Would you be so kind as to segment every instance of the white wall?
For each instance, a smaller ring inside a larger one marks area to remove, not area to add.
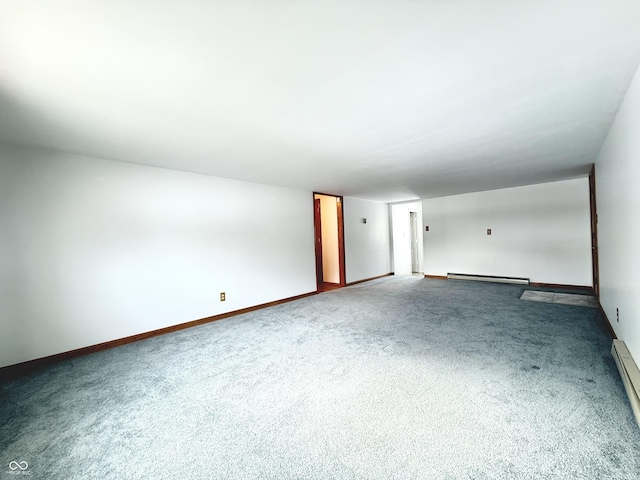
[[[391,206],[392,212],[393,258],[394,275],[412,275],[411,242],[410,212],[418,213],[418,230],[420,233],[423,229],[422,222],[422,204],[419,202],[396,204]],[[423,271],[423,244],[419,241],[418,251],[420,273]]]
[[[345,197],[343,201],[345,244],[346,283],[353,282],[391,273],[390,254],[389,211],[387,204]],[[362,218],[366,218],[367,223],[362,223]]]
[[[430,275],[445,275],[449,273],[461,273],[531,278],[531,282],[538,282],[588,286],[592,285],[591,266],[589,193],[588,178],[423,200],[423,223],[431,229],[424,233],[424,273]],[[485,231],[492,228],[492,235],[488,236]]]
[[[321,225],[322,247],[323,273],[323,281],[330,283],[340,283],[339,254],[337,208],[336,197],[316,194],[314,198],[319,198],[321,203]]]
[[[311,192],[257,184],[37,150],[0,145],[0,366],[4,366],[312,291],[316,290]],[[227,293],[227,302],[219,302],[220,291]]]
[[[640,363],[640,162],[640,69],[636,74],[596,162],[596,196],[597,200],[600,273],[600,302],[618,337],[626,342],[636,362]],[[616,308],[619,308],[620,322],[616,322]]]

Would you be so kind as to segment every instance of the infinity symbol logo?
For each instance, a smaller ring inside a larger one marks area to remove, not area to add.
[[[12,470],[20,469],[21,470],[26,470],[28,467],[28,463],[25,461],[19,462],[19,463],[15,461],[11,461],[9,464],[9,468]]]

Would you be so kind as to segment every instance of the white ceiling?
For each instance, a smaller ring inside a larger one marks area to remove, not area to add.
[[[482,0],[365,1],[185,0],[0,0],[0,141],[37,146],[84,155],[390,202],[559,180],[586,174],[595,158],[640,61],[640,3],[636,0]]]

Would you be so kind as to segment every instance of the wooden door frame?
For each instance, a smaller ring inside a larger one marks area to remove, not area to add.
[[[316,199],[314,193],[314,238],[316,262],[316,273],[317,291],[320,287],[323,279],[323,260],[322,247],[321,220],[320,199]]]
[[[321,222],[315,222],[315,209],[316,201],[315,196],[319,195],[337,198],[336,199],[337,216],[338,244],[339,280],[339,286],[342,287],[346,286],[346,271],[345,252],[344,229],[344,211],[343,204],[344,198],[341,196],[319,192],[313,192],[312,196],[314,203],[314,243],[316,243],[316,233],[320,230],[321,232]],[[318,291],[323,282],[323,278],[318,270],[318,267],[316,266],[316,275],[317,285]],[[316,264],[317,265],[319,261],[317,251],[316,252]]]
[[[342,287],[346,286],[346,274],[345,253],[344,230],[344,221],[343,200],[343,196],[336,196],[337,210],[338,234],[338,245],[339,267],[340,280],[339,285]]]
[[[593,289],[595,295],[598,299],[600,295],[599,278],[599,265],[598,242],[598,218],[597,211],[596,188],[596,180],[595,165],[592,165],[589,175],[589,193],[590,205],[591,227],[592,279]]]

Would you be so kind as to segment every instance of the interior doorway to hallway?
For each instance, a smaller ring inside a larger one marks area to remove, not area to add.
[[[412,273],[419,273],[419,262],[418,239],[419,241],[418,232],[419,232],[418,227],[417,212],[411,211],[410,214],[410,228],[411,250],[411,255]]]
[[[423,229],[422,222],[422,202],[409,202],[391,205],[393,249],[393,266],[395,275],[410,275],[423,274],[424,270],[424,239],[422,233]]]
[[[344,246],[343,203],[343,197],[318,193],[314,193],[314,216],[317,290],[324,291],[342,287],[346,285]]]

